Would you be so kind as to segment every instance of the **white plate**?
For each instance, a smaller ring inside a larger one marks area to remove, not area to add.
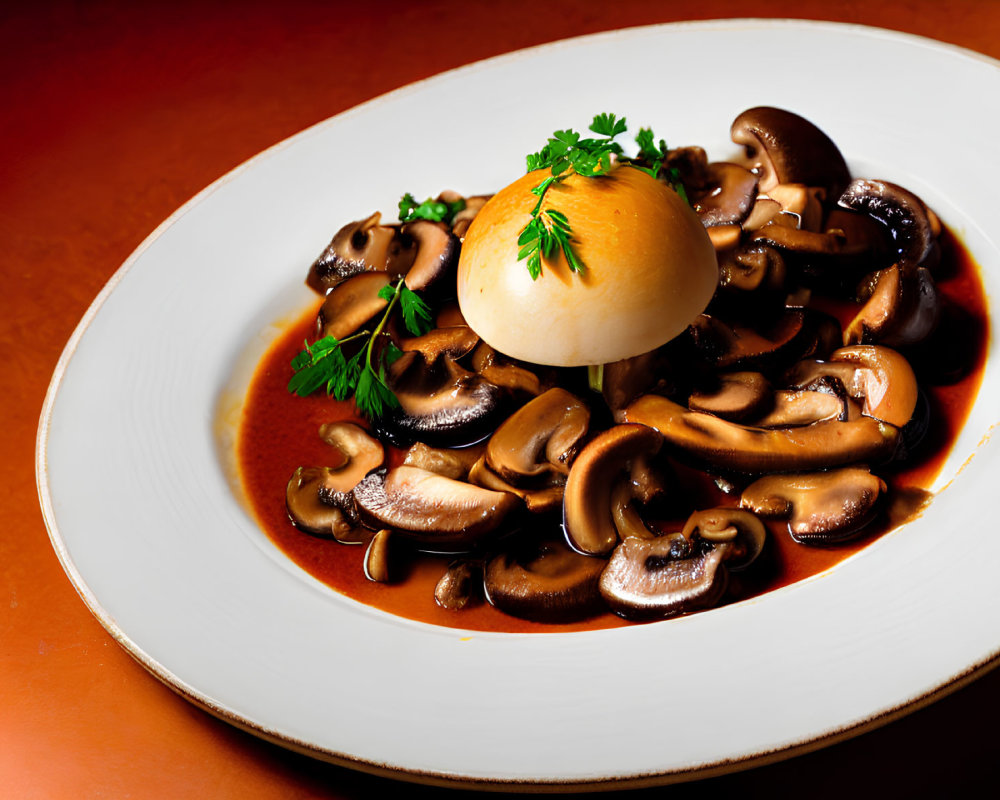
[[[204,191],[172,216],[133,254],[93,304],[66,349],[48,393],[38,439],[37,474],[45,517],[61,562],[88,605],[114,637],[160,679],[214,712],[261,735],[342,763],[416,779],[545,784],[662,780],[741,765],[838,736],[898,712],[994,661],[1000,650],[1000,539],[988,530],[987,498],[996,493],[1000,380],[995,341],[978,403],[943,473],[945,487],[922,518],[885,537],[833,571],[747,602],[667,623],[573,634],[504,635],[442,629],[396,618],[345,599],[292,566],[261,533],[232,492],[224,442],[250,365],[274,334],[273,321],[303,305],[305,269],[340,224],[381,208],[391,215],[402,191],[425,197],[447,187],[471,194],[492,190],[520,174],[524,155],[558,127],[584,128],[596,111],[614,111],[678,144],[703,143],[717,158],[733,152],[728,127],[737,112],[758,103],[788,107],[812,119],[837,142],[858,174],[897,180],[917,192],[961,235],[982,266],[990,296],[1000,287],[1000,163],[995,157],[1000,115],[1000,68],[986,58],[926,40],[873,29],[797,22],[723,21],[611,32],[517,53],[458,70],[372,101],[270,149]],[[533,88],[541,78],[560,89],[540,104]]]

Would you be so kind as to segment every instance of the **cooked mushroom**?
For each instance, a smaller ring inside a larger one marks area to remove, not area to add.
[[[474,601],[476,594],[474,587],[478,570],[471,561],[457,560],[449,565],[445,573],[435,586],[434,594],[435,602],[441,607],[447,610],[457,611],[466,608]]]
[[[718,384],[713,391],[700,391],[691,394],[688,401],[689,408],[695,411],[706,412],[730,421],[741,422],[764,413],[773,403],[771,385],[763,375],[757,372],[734,372],[718,374]]]
[[[820,544],[840,541],[855,534],[873,518],[879,497],[886,491],[886,483],[861,465],[822,472],[770,475],[759,479],[745,489],[741,497],[741,506],[767,518],[787,519],[789,532],[795,540],[809,544]]]
[[[755,107],[742,112],[734,121],[731,128],[731,137],[734,142],[744,146],[753,166],[760,171],[760,190],[766,193],[778,184],[798,183],[825,189],[828,197],[837,197],[850,180],[850,173],[842,155],[832,140],[814,124],[800,116],[782,109],[770,107]]]
[[[861,413],[900,428],[909,422],[917,403],[918,389],[916,377],[908,361],[896,351],[886,347],[871,345],[858,345],[838,349],[831,354],[828,361],[803,361],[791,369],[786,377],[789,385],[801,389],[810,388],[823,378],[832,378],[841,385],[849,396],[862,404]]]
[[[443,224],[422,220],[405,224],[402,229],[403,235],[411,238],[416,248],[416,255],[405,276],[405,282],[408,288],[414,291],[426,291],[454,271],[457,265],[460,248],[460,240]]]
[[[505,480],[515,484],[527,485],[526,480],[553,473],[566,475],[589,426],[590,411],[578,398],[562,388],[553,388],[526,403],[499,426],[490,439],[486,449],[486,462],[493,471]]]
[[[390,277],[384,272],[363,272],[347,279],[329,292],[318,313],[316,325],[317,339],[329,336],[341,340],[358,330],[367,322],[386,308],[388,301],[379,296],[379,292],[389,283]]]
[[[567,540],[574,549],[589,555],[604,555],[611,552],[620,537],[612,515],[612,492],[618,479],[629,471],[632,460],[641,456],[648,457],[658,452],[663,440],[660,434],[645,425],[617,425],[595,436],[579,454],[569,474],[564,494],[563,511],[563,522]]]
[[[420,352],[410,350],[396,360],[389,369],[389,384],[400,406],[381,418],[379,424],[382,431],[398,442],[419,440],[434,445],[452,447],[464,446],[485,438],[492,431],[505,396],[502,390],[479,375],[465,370],[452,359],[443,355],[429,365]]]
[[[312,265],[306,283],[320,294],[325,294],[345,280],[362,272],[373,271],[387,272],[390,277],[397,277],[406,273],[414,259],[415,251],[410,242],[400,235],[399,226],[380,225],[381,214],[377,212],[365,219],[347,224],[336,233],[330,243]]]
[[[725,543],[703,548],[695,548],[679,534],[649,539],[628,536],[616,547],[600,578],[599,591],[612,611],[630,620],[647,620],[661,618],[710,607],[716,604],[724,594],[729,575],[723,563],[731,544]]]
[[[347,539],[351,537],[354,526],[350,512],[334,502],[334,498],[324,499],[319,492],[330,470],[323,467],[300,467],[295,470],[286,487],[286,507],[289,517],[295,526],[301,530],[319,536]]]
[[[929,271],[920,265],[931,253],[934,240],[934,227],[924,203],[913,193],[887,181],[860,179],[852,182],[840,197],[839,204],[845,208],[865,214],[885,226],[889,232],[897,252],[897,263],[883,270],[876,271],[869,276],[864,294],[868,300],[845,331],[845,343],[876,342],[897,346],[913,344],[924,340],[932,333],[938,323],[941,311],[935,283]]]
[[[864,416],[852,421],[827,420],[796,428],[766,429],[743,426],[707,414],[691,411],[663,397],[646,395],[628,406],[622,414],[623,421],[651,426],[660,432],[670,445],[698,460],[718,468],[753,473],[819,469],[861,461],[884,461],[893,455],[899,436],[899,430],[893,426]]]
[[[756,560],[762,551],[766,542],[767,531],[764,525],[756,515],[745,510],[725,507],[719,507],[706,510],[697,511],[690,516],[682,530],[682,536],[691,541],[701,539],[712,544],[729,543],[731,547],[726,551],[724,561],[729,571],[740,571],[745,569]]]
[[[404,339],[398,344],[402,351],[417,351],[422,354],[427,364],[431,365],[441,356],[446,356],[454,360],[459,359],[471,352],[479,342],[479,336],[465,325],[446,327],[438,327],[421,336]]]
[[[693,193],[691,198],[692,206],[706,227],[741,223],[750,212],[757,194],[758,177],[740,165],[723,162],[715,162],[708,165],[708,181],[705,187]]]
[[[521,498],[530,513],[546,513],[560,508],[563,500],[564,485],[561,476],[551,476],[551,485],[543,485],[532,488],[526,488],[510,483],[497,474],[487,465],[485,455],[473,464],[469,472],[468,479],[472,484],[496,491],[508,492]]]
[[[403,464],[416,467],[457,480],[466,480],[473,465],[482,455],[485,445],[477,445],[460,448],[435,448],[421,442],[417,442],[408,449],[404,457]]]
[[[551,382],[541,380],[538,374],[517,364],[498,353],[487,343],[481,341],[472,354],[471,365],[474,370],[489,382],[512,392],[538,396]]]
[[[392,533],[390,529],[382,529],[377,532],[370,542],[365,554],[364,565],[364,571],[367,578],[372,581],[382,583],[393,582],[393,571],[391,566],[389,550]]]
[[[489,602],[506,613],[527,619],[550,622],[563,622],[584,618],[598,612],[601,606],[597,583],[606,563],[601,559],[592,558],[573,551],[561,540],[531,535],[518,537],[509,551],[496,555],[487,562],[484,573],[484,589]]]
[[[469,549],[500,526],[505,517],[522,504],[513,494],[488,490],[411,466],[399,466],[387,473],[381,470],[372,472],[355,487],[353,494],[362,519],[374,529],[391,528],[429,550],[451,552]]]

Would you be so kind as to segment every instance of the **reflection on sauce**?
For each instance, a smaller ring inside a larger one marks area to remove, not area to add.
[[[449,627],[508,632],[585,630],[630,625],[610,612],[584,622],[555,625],[531,622],[507,616],[483,601],[460,611],[445,611],[434,602],[433,589],[450,560],[443,557],[414,558],[403,581],[388,585],[367,580],[363,566],[365,547],[345,545],[305,534],[291,526],[285,508],[285,485],[297,466],[325,466],[331,452],[316,433],[323,423],[344,419],[366,424],[353,416],[353,405],[318,395],[302,398],[287,393],[291,361],[312,334],[316,309],[312,309],[276,341],[259,366],[248,392],[238,442],[238,462],[244,489],[262,528],[285,554],[311,575],[352,599],[400,616]],[[825,571],[875,540],[880,534],[919,513],[961,427],[969,414],[983,376],[988,332],[985,297],[975,264],[949,232],[942,234],[943,259],[937,273],[939,291],[955,313],[945,315],[943,332],[926,353],[908,353],[928,395],[931,428],[916,454],[906,465],[879,470],[891,487],[892,504],[856,539],[835,547],[811,547],[793,543],[783,523],[770,523],[771,538],[760,563],[747,573],[731,575],[730,590],[741,598],[766,592]],[[705,475],[675,464],[686,491],[690,488],[697,508],[722,504],[724,496]],[[390,448],[389,467],[401,462],[401,453]]]

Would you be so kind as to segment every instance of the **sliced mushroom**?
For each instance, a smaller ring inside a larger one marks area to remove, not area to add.
[[[438,446],[459,447],[480,441],[492,432],[505,395],[499,387],[487,381],[481,376],[463,369],[451,358],[442,355],[430,365],[418,351],[408,351],[396,360],[389,369],[389,384],[400,406],[378,420],[381,431],[399,443],[417,440]]]
[[[720,469],[749,473],[757,473],[820,469],[860,461],[873,462],[886,460],[893,455],[899,438],[899,429],[866,416],[847,422],[828,420],[796,428],[766,429],[743,426],[703,413],[691,411],[663,397],[647,395],[638,399],[624,410],[622,420],[650,426],[659,431],[671,446],[700,461]]]
[[[692,193],[692,206],[706,227],[741,223],[750,212],[757,194],[758,177],[740,165],[723,162],[715,162],[708,165],[708,181],[706,187]]]
[[[495,556],[487,562],[484,573],[484,586],[487,600],[500,610],[517,617],[546,622],[565,622],[593,615],[602,608],[597,584],[606,562],[573,552],[562,540],[533,536],[519,536],[509,551]]]
[[[390,583],[393,579],[393,572],[389,550],[391,546],[392,532],[388,529],[382,529],[377,532],[370,542],[365,554],[364,565],[364,571],[367,578],[373,582]]]
[[[772,396],[771,385],[763,375],[757,372],[733,372],[718,374],[718,385],[710,392],[703,391],[692,393],[689,398],[688,405],[691,410],[709,413],[727,420],[741,422],[759,415],[772,405]]]
[[[359,481],[370,471],[380,466],[384,459],[384,448],[381,442],[358,425],[350,422],[339,421],[321,425],[319,432],[320,438],[334,449],[338,456],[338,463],[335,469],[331,468],[322,488],[322,492],[350,492]]]
[[[473,353],[471,360],[471,367],[486,380],[509,391],[534,396],[540,395],[551,382],[543,382],[539,375],[498,353],[485,342],[480,342]]]
[[[492,435],[486,448],[486,462],[493,471],[505,480],[515,484],[526,485],[525,481],[549,473],[567,475],[581,442],[589,427],[590,411],[578,398],[561,388],[553,388],[534,398],[509,417]]]
[[[877,343],[898,347],[920,343],[929,337],[937,327],[941,313],[941,304],[934,280],[926,268],[918,266],[905,271],[899,264],[870,274],[861,293],[868,299],[844,330],[844,344]]]
[[[317,339],[329,336],[341,340],[358,330],[367,322],[386,308],[388,301],[379,296],[379,292],[389,284],[390,278],[385,272],[363,272],[347,279],[330,291],[319,311],[316,325]]]
[[[325,294],[345,280],[362,272],[373,271],[387,272],[391,277],[397,277],[406,273],[414,259],[415,251],[410,242],[400,236],[399,226],[380,225],[381,214],[377,212],[365,219],[347,224],[337,232],[330,243],[312,265],[306,283],[320,294]]]
[[[416,256],[406,274],[405,281],[408,288],[414,291],[425,291],[444,279],[456,269],[460,247],[460,240],[444,224],[421,220],[405,224],[402,230],[404,236],[409,236],[416,245]]]
[[[478,570],[471,561],[459,560],[450,564],[444,574],[435,586],[434,594],[435,602],[444,609],[454,611],[462,610],[472,604],[476,598],[477,594],[475,587]]]
[[[451,552],[469,549],[499,527],[505,517],[522,504],[513,494],[488,490],[468,483],[454,480],[412,466],[400,466],[386,473],[381,470],[371,473],[356,486],[353,492],[359,513],[366,524],[375,529],[388,528],[432,551]]]
[[[919,265],[929,255],[934,239],[932,225],[925,205],[914,193],[887,181],[864,179],[856,179],[847,186],[838,202],[842,207],[865,214],[885,226],[890,233],[898,253],[899,263],[906,269]]]
[[[797,427],[827,420],[836,420],[845,421],[856,418],[858,411],[851,415],[852,405],[849,405],[845,398],[835,393],[802,389],[798,390],[776,390],[772,396],[772,407],[767,413],[748,422],[752,427],[763,428],[780,428]]]
[[[767,532],[763,523],[752,513],[745,510],[725,507],[720,507],[693,512],[681,532],[685,539],[692,540],[701,539],[712,544],[728,543],[730,546],[726,552],[724,559],[727,569],[731,571],[740,571],[745,569],[756,560],[762,551],[766,542]]]
[[[459,448],[435,448],[418,441],[408,449],[404,457],[403,464],[416,467],[457,480],[467,480],[473,464],[482,456],[485,446],[481,445]]]
[[[869,522],[874,515],[879,497],[886,491],[886,484],[877,476],[870,473],[867,467],[856,466],[822,472],[764,476],[746,488],[741,497],[741,506],[767,518],[787,519],[789,532],[796,541],[809,544],[820,544],[840,541],[855,534]]]
[[[640,425],[617,425],[595,436],[578,455],[569,474],[564,494],[563,511],[563,523],[568,543],[577,551],[590,555],[604,555],[611,552],[620,537],[612,515],[612,492],[618,479],[629,471],[633,460],[641,456],[648,457],[658,453],[663,439],[652,427]]]
[[[320,492],[331,469],[321,467],[300,467],[295,470],[286,487],[286,508],[290,519],[297,528],[313,535],[347,540],[351,538],[355,526],[352,519],[353,508],[349,511],[334,501],[338,499],[328,495],[328,499],[324,499]]]
[[[441,356],[446,356],[454,360],[459,359],[471,352],[479,342],[479,336],[466,325],[447,327],[438,327],[421,336],[404,339],[399,344],[400,349],[404,351],[417,351],[421,353],[428,364],[432,364]]]
[[[496,491],[508,492],[521,498],[530,513],[545,513],[553,511],[561,507],[563,499],[564,484],[560,481],[552,485],[533,488],[523,488],[508,482],[491,470],[487,464],[485,456],[475,462],[469,471],[468,480],[472,484]]]
[[[630,620],[660,619],[713,606],[722,598],[728,581],[728,573],[723,563],[731,544],[727,543],[694,550],[681,535],[647,539],[628,537],[616,547],[600,578],[599,586],[600,593],[612,611]]]
[[[829,198],[838,196],[850,180],[850,174],[844,158],[832,140],[813,123],[798,115],[782,109],[770,107],[755,107],[742,112],[734,121],[731,128],[731,137],[734,142],[744,146],[753,166],[760,171],[760,189],[766,193],[778,184],[798,183],[825,189]]]

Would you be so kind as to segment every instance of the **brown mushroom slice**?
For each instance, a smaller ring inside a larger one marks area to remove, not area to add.
[[[692,206],[706,227],[741,223],[750,213],[757,195],[758,177],[745,168],[736,164],[724,162],[713,162],[708,165],[707,172],[708,183],[703,189],[693,192],[691,199]]]
[[[397,442],[418,440],[437,446],[460,447],[480,441],[492,431],[504,397],[501,388],[460,367],[453,359],[442,356],[429,365],[418,351],[408,351],[396,360],[389,369],[389,383],[400,406],[379,420],[380,431]]]
[[[379,296],[379,292],[389,284],[390,278],[385,272],[363,272],[352,277],[341,283],[329,292],[319,311],[316,324],[317,338],[329,336],[341,340],[358,330],[367,322],[386,308],[388,301]]]
[[[570,549],[562,540],[532,537],[518,537],[511,551],[498,554],[487,562],[484,572],[484,589],[489,602],[502,611],[516,617],[545,622],[565,622],[584,618],[600,611],[601,603],[597,585],[606,561],[582,555]]]
[[[808,231],[819,231],[823,215],[823,201],[825,197],[825,191],[818,187],[811,187],[801,183],[783,183],[770,188],[767,193],[767,197],[779,203],[784,212],[796,215],[801,223],[797,226]]]
[[[382,529],[377,532],[370,542],[366,551],[364,561],[364,574],[370,581],[382,583],[391,583],[394,577],[389,550],[391,546],[392,532],[388,529]]]
[[[545,387],[537,374],[523,367],[519,366],[497,352],[485,342],[480,342],[473,353],[471,360],[471,367],[485,379],[491,383],[513,392],[518,392],[534,396],[541,394]]]
[[[425,291],[454,271],[457,265],[460,248],[460,240],[445,225],[425,220],[420,220],[403,225],[403,234],[411,238],[416,244],[416,256],[405,277],[405,282],[408,288],[414,291]]]
[[[844,330],[844,344],[851,344],[876,342],[893,346],[903,346],[915,344],[927,339],[937,326],[941,316],[941,305],[935,283],[928,270],[922,266],[906,270],[898,264],[870,275],[864,294],[868,297],[863,306]]]
[[[896,351],[887,347],[867,345],[857,345],[836,350],[830,357],[831,362],[846,362],[855,366],[853,382],[846,387],[852,396],[865,400],[861,413],[901,428],[909,422],[916,407],[918,396],[918,386],[916,377],[907,359]]]
[[[321,490],[323,492],[350,492],[358,482],[370,471],[382,465],[384,458],[384,448],[381,442],[355,423],[340,421],[321,425],[319,431],[320,438],[334,449],[339,455],[341,463],[335,468],[330,468]]]
[[[330,243],[311,266],[306,283],[320,294],[325,294],[345,280],[362,272],[375,271],[387,272],[394,278],[406,273],[414,259],[415,251],[407,240],[400,236],[399,226],[380,225],[381,214],[377,212],[365,219],[347,224],[336,233]]]
[[[434,597],[436,604],[447,610],[454,611],[462,610],[472,604],[476,597],[475,585],[478,570],[471,561],[459,560],[450,564],[445,573],[436,583],[434,591]]]
[[[757,416],[765,411],[772,403],[771,385],[760,372],[734,372],[718,374],[718,385],[713,392],[695,392],[690,395],[688,405],[691,410],[709,413],[727,420],[739,422]]]
[[[330,470],[323,467],[300,467],[295,470],[286,487],[286,509],[290,519],[297,528],[308,533],[318,536],[349,540],[353,539],[355,527],[351,512],[346,509],[328,494],[324,500],[321,490]]]
[[[500,526],[505,517],[521,505],[521,501],[513,494],[493,491],[410,466],[399,466],[386,473],[380,470],[369,474],[354,488],[355,503],[364,522],[374,529],[392,528],[400,535],[417,542],[427,550],[446,552],[469,549]]]
[[[850,174],[844,158],[832,140],[813,123],[794,113],[774,107],[754,107],[742,112],[734,121],[731,128],[731,137],[734,142],[744,146],[752,164],[760,171],[760,191],[767,192],[778,184],[797,183],[824,188],[829,198],[838,196],[850,180]]]
[[[678,545],[685,542],[680,536],[663,536],[652,539],[628,537],[617,546],[600,577],[599,586],[600,593],[611,610],[623,617],[632,620],[660,619],[713,606],[723,597],[729,576],[724,563],[730,544],[724,543],[690,554],[686,546],[678,554]]]
[[[919,197],[900,186],[887,181],[866,179],[856,179],[848,185],[838,200],[840,206],[866,215],[876,220],[888,229],[899,255],[899,261],[905,270],[920,264],[930,253],[934,239],[932,226],[926,207]]]
[[[547,513],[557,509],[562,505],[564,488],[562,483],[540,488],[522,488],[508,482],[491,470],[487,464],[484,456],[475,462],[470,469],[468,477],[469,482],[478,486],[496,491],[508,492],[521,498],[530,513]]]
[[[501,424],[491,437],[486,449],[486,463],[495,473],[511,483],[523,483],[527,479],[550,473],[566,475],[589,426],[590,410],[578,398],[561,388],[552,388],[528,402]]]
[[[720,469],[749,473],[757,473],[820,469],[861,461],[872,462],[885,461],[894,454],[900,432],[893,426],[865,416],[853,421],[828,420],[801,427],[778,429],[766,429],[743,426],[704,413],[691,411],[663,397],[647,395],[638,399],[624,410],[622,420],[649,426],[659,431],[670,445],[698,460]]]
[[[417,467],[456,480],[466,480],[474,463],[481,457],[484,450],[484,445],[473,446],[461,448],[435,448],[418,441],[407,450],[402,463],[405,465]]]
[[[820,544],[840,541],[860,531],[874,516],[879,498],[886,490],[886,483],[863,466],[853,466],[823,472],[770,475],[759,479],[745,489],[741,497],[741,506],[763,517],[787,519],[789,532],[796,541],[809,544]]]
[[[604,555],[612,551],[619,537],[611,512],[611,494],[617,479],[629,470],[631,461],[641,456],[647,457],[659,452],[663,437],[649,426],[628,424],[615,426],[599,434],[586,445],[577,457],[569,474],[564,492],[563,511],[563,523],[568,543],[577,551],[590,555]]]
[[[490,199],[491,195],[478,195],[465,198],[465,207],[455,215],[452,220],[452,233],[461,239],[463,239],[472,221],[486,202]]]
[[[840,253],[845,239],[843,232],[837,229],[832,229],[822,232],[811,231],[783,225],[770,224],[760,228],[753,233],[751,241],[755,243],[762,243],[772,246],[787,255],[794,254],[809,256],[832,256]]]
[[[727,551],[724,559],[727,569],[734,572],[744,570],[754,562],[763,550],[767,536],[766,527],[756,515],[746,510],[726,507],[719,507],[694,512],[685,523],[682,534],[688,540],[699,538],[712,544],[730,543],[730,547]]]
[[[421,353],[428,364],[433,363],[438,357],[443,356],[456,360],[470,353],[480,341],[478,335],[466,325],[449,327],[438,327],[421,336],[403,339],[398,346],[403,351],[416,351]]]
[[[851,416],[851,409],[842,397],[827,392],[791,389],[774,391],[772,398],[773,404],[767,413],[750,421],[749,424],[758,428],[779,428],[798,427],[826,420],[837,420],[846,421],[857,417],[857,411]]]

